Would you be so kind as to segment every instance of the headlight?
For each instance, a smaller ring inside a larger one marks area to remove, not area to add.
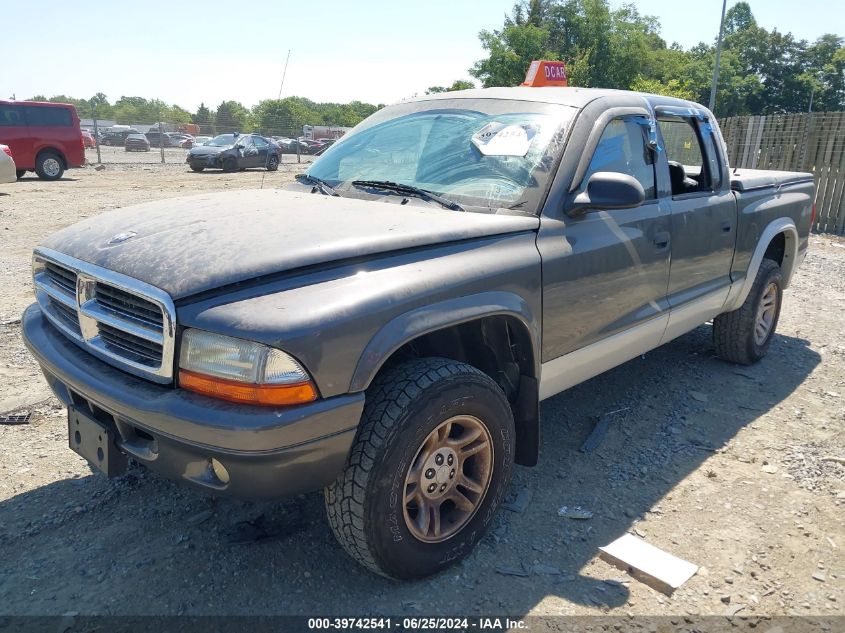
[[[179,383],[182,388],[213,397],[236,402],[271,406],[301,404],[317,399],[317,390],[305,369],[293,358],[280,350],[257,343],[194,329],[188,329],[183,332],[179,366]]]

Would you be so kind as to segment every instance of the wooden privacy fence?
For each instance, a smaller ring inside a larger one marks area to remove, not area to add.
[[[778,115],[729,117],[719,122],[726,142],[731,167],[813,172],[817,184],[815,230],[845,236],[845,112],[827,112]]]

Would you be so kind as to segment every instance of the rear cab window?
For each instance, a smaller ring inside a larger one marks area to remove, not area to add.
[[[716,147],[712,127],[706,119],[701,122],[698,118],[658,115],[658,124],[669,167],[669,173],[673,196],[702,192],[710,192],[721,188],[722,178],[720,160]]]

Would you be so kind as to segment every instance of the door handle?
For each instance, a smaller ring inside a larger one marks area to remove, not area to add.
[[[669,232],[662,231],[655,234],[654,239],[654,244],[657,248],[659,250],[665,249],[669,244],[670,240],[670,236]]]
[[[732,228],[732,224],[730,221],[726,221],[721,224],[721,230],[726,233],[730,232]]]

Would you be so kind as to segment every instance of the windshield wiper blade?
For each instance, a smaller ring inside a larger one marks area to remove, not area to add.
[[[340,194],[323,180],[319,178],[306,174],[296,174],[295,179],[299,182],[307,183],[313,185],[314,189],[311,192],[318,191],[325,195],[340,197]]]
[[[461,205],[455,202],[430,191],[410,185],[403,184],[390,181],[368,180],[356,180],[351,182],[351,185],[360,188],[368,188],[385,190],[407,195],[415,196],[425,200],[430,200],[438,203],[447,209],[458,211],[466,211]]]

